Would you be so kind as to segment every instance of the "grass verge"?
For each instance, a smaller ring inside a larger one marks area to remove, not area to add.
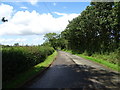
[[[100,59],[96,58],[98,59],[94,58],[96,57],[86,56],[82,54],[76,54],[74,53],[70,50],[65,50],[63,51],[68,52],[74,54],[83,58],[89,60],[96,62],[105,66],[113,70],[120,72],[120,68],[118,64],[114,64],[109,62],[102,59]]]
[[[41,63],[36,65],[27,71],[18,75],[18,76],[14,78],[14,80],[7,82],[9,83],[4,84],[3,88],[17,88],[18,87],[28,80],[36,75],[40,72],[51,64],[57,55],[57,51],[55,51],[52,55],[48,56],[45,61]]]

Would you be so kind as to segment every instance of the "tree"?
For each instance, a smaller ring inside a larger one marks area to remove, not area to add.
[[[15,43],[14,46],[19,46],[19,43]]]
[[[59,36],[55,33],[48,33],[46,34],[45,34],[44,38],[46,42],[47,42],[53,39],[58,37]]]
[[[120,3],[116,2],[91,2],[91,5],[86,8],[79,16],[75,18],[71,21],[69,21],[69,23],[66,28],[61,34],[62,38],[66,39],[68,42],[68,48],[74,50],[72,51],[82,52],[80,53],[87,51],[88,55],[93,55],[91,54],[96,52],[100,53],[109,52],[113,51],[119,47],[120,43],[120,8]]]
[[[47,42],[55,49],[57,49],[58,44],[57,41],[58,35],[55,33],[47,33],[47,35],[46,33],[44,37],[46,44]]]
[[[61,35],[54,33],[48,33],[44,36],[46,41],[41,45],[49,45],[53,47],[54,49],[58,49],[59,48],[63,49],[67,48],[67,40],[61,37]]]
[[[114,2],[114,6],[112,12],[112,22],[114,23],[111,23],[112,29],[112,42],[114,43],[113,46],[115,48],[119,48],[120,46],[120,2]]]

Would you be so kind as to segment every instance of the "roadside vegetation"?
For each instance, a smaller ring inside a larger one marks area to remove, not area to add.
[[[87,56],[92,58],[101,60],[103,60],[99,62],[103,62],[103,61],[111,63],[109,66],[110,67],[115,68],[111,65],[113,64],[117,66],[119,69],[120,65],[120,2],[91,2],[90,6],[87,6],[85,10],[77,17],[70,21],[65,30],[63,31],[59,34],[58,35],[54,33],[49,33],[45,35],[45,38],[48,37],[43,45],[46,44],[53,46],[56,49],[61,49],[70,50],[74,53],[81,54],[81,56],[87,57]],[[96,61],[95,59],[94,61]]]
[[[116,58],[119,58],[119,56],[116,56],[116,54],[112,56],[108,55],[96,55],[95,53],[95,57],[93,53],[93,56],[89,56],[84,53],[82,54],[77,53],[70,50],[64,50],[63,48],[63,51],[73,54],[74,54],[83,58],[89,60],[99,63],[113,70],[120,72],[120,62],[119,64],[117,60],[117,63],[110,62],[109,59],[112,59],[110,58],[115,57],[111,60],[113,61],[114,59],[119,60]]]
[[[29,69],[35,66],[37,68],[31,70],[33,70],[32,72],[28,72],[26,73],[30,73],[32,74],[37,72],[36,70],[40,68],[41,64],[37,66],[34,65],[36,65],[40,63],[43,63],[44,61],[44,64],[42,64],[42,68],[43,66],[46,67],[51,61],[52,60],[47,61],[49,60],[45,61],[47,57],[53,53],[54,51],[55,50],[51,47],[47,46],[12,46],[8,47],[3,47],[2,50],[2,75],[3,87],[5,87],[6,86],[8,82],[13,81],[14,81],[15,77],[19,82],[19,78],[16,78],[18,76],[22,73],[23,73],[29,70]],[[24,79],[25,77],[23,74],[22,78]],[[29,75],[26,76],[29,78]],[[51,59],[53,60],[52,57]]]
[[[45,42],[40,46],[19,46],[17,42],[14,46],[3,46],[2,49],[2,60],[3,82],[3,86],[11,87],[16,86],[23,81],[28,77],[34,75],[32,74],[37,73],[37,72],[51,63],[56,54],[56,52],[52,55],[51,54],[57,49],[62,50],[66,50],[72,52],[72,53],[82,57],[105,65],[115,70],[120,71],[120,2],[91,2],[90,6],[87,6],[85,10],[77,17],[70,21],[65,30],[60,33],[61,34],[52,33],[48,33],[44,36]],[[46,60],[47,56],[49,59]],[[13,80],[14,84],[11,82]],[[49,55],[50,55],[52,56],[48,57]],[[6,83],[10,82],[9,83],[9,84]],[[17,81],[15,80],[18,79]]]

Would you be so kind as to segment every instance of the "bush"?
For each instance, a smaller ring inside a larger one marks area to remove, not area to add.
[[[120,48],[117,49],[113,52],[108,53],[108,52],[102,54],[96,53],[91,56],[94,57],[98,59],[102,59],[114,64],[118,64],[120,67]]]
[[[109,54],[110,57],[108,59],[109,61],[115,64],[118,64],[120,67],[120,48],[117,49],[113,52]]]
[[[55,50],[51,47],[39,46],[34,47],[36,46],[32,47],[20,47],[16,46],[18,47],[12,47],[6,48],[8,47],[2,48],[2,68],[3,78],[3,82],[8,81],[20,73],[25,71],[37,64],[45,60],[47,56],[53,53],[54,51]]]

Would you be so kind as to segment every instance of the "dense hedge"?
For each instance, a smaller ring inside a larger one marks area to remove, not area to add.
[[[3,82],[8,81],[20,73],[25,71],[32,67],[33,66],[45,60],[46,57],[54,52],[54,49],[50,47],[41,46],[38,46],[34,47],[13,47],[3,48],[2,51],[2,70],[3,78]]]

